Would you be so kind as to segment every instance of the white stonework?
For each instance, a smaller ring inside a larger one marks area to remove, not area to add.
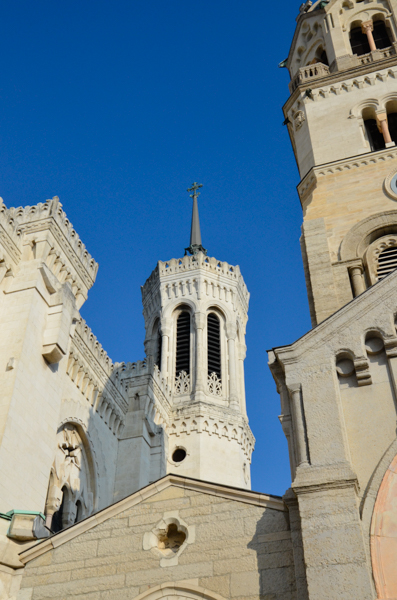
[[[245,335],[249,295],[238,267],[207,257],[201,243],[197,198],[201,184],[193,184],[191,255],[158,264],[142,288],[146,360],[114,365],[78,312],[95,278],[97,267],[68,221],[57,197],[35,207],[0,209],[0,380],[2,392],[0,418],[0,600],[88,599],[279,600],[392,600],[397,598],[397,176],[397,0],[308,0],[300,8],[290,53],[284,64],[291,73],[290,95],[283,109],[302,180],[297,188],[303,208],[302,251],[313,329],[294,343],[269,351],[269,364],[281,398],[281,425],[288,441],[292,483],[282,499],[250,491],[250,464],[254,441],[247,419],[244,384]],[[352,29],[361,49],[349,44]],[[43,511],[54,532],[45,529]]]

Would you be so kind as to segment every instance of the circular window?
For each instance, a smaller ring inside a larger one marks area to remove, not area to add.
[[[395,168],[385,179],[384,182],[384,188],[386,192],[392,199],[397,200],[397,172]]]
[[[397,194],[397,174],[391,179],[390,183],[390,187],[392,191],[396,194]]]
[[[178,448],[173,452],[172,456],[172,460],[175,462],[182,462],[185,458],[187,453],[185,452],[187,451],[182,448]]]

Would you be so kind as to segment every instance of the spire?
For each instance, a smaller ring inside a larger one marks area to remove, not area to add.
[[[206,256],[207,250],[203,248],[201,238],[200,226],[199,219],[198,204],[197,199],[199,194],[198,189],[202,187],[202,184],[194,182],[191,188],[186,191],[190,192],[194,192],[189,196],[193,198],[192,221],[191,227],[190,246],[187,248],[185,248],[185,256],[188,252],[193,255],[199,252],[203,252]]]

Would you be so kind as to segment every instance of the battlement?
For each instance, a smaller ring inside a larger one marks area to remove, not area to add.
[[[45,202],[32,206],[6,208],[4,204],[1,210],[7,217],[9,225],[15,230],[18,236],[35,231],[40,231],[39,222],[44,222],[49,219],[53,219],[56,223],[60,232],[67,241],[91,278],[94,283],[98,268],[98,265],[91,255],[87,251],[85,246],[76,232],[63,209],[58,197],[56,195],[54,198]]]
[[[224,278],[240,288],[240,292],[247,310],[248,309],[249,295],[246,285],[241,274],[239,266],[234,266],[224,261],[220,261],[213,257],[207,257],[200,251],[196,256],[185,256],[179,259],[172,259],[168,261],[159,261],[156,267],[142,287],[142,296],[144,304],[146,297],[152,293],[153,286],[162,279],[169,276],[182,275],[199,270],[215,276],[223,276]]]
[[[18,264],[21,256],[21,249],[20,236],[18,230],[18,223],[9,215],[9,211],[0,197],[0,244],[3,251],[0,257],[1,260],[6,262],[8,267]]]
[[[76,327],[75,334],[79,336],[87,348],[108,376],[110,377],[115,367],[114,364],[92,331],[82,317]]]

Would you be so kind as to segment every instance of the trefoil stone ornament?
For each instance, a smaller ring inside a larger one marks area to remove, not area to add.
[[[185,372],[186,371],[181,371],[178,375],[175,380],[175,395],[179,395],[190,392],[190,375]]]
[[[217,396],[221,396],[222,394],[222,383],[218,376],[215,372],[214,372],[209,375],[208,376],[208,392],[213,395]]]

